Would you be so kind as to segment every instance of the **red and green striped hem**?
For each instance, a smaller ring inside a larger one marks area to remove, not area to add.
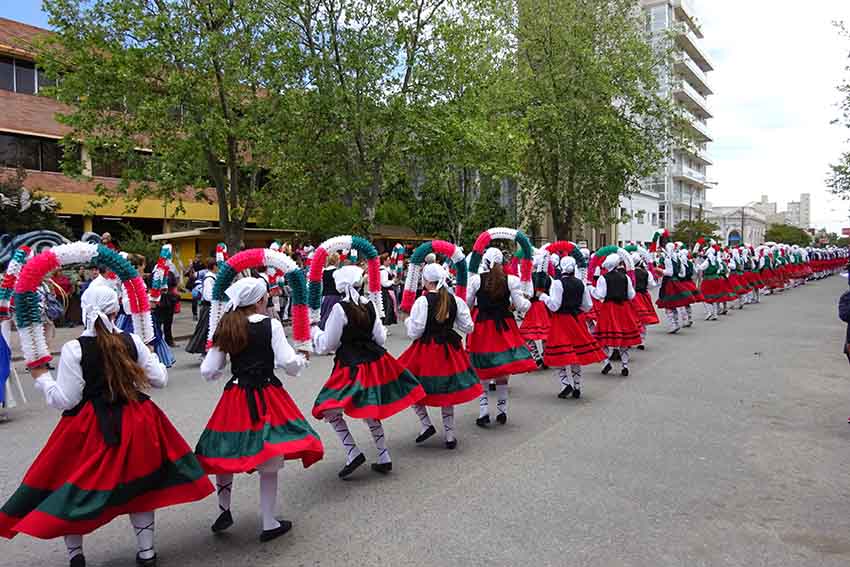
[[[412,374],[405,369],[396,380],[388,383],[370,387],[364,387],[356,379],[352,380],[349,387],[342,389],[323,388],[315,401],[312,413],[315,418],[321,419],[325,411],[333,409],[343,409],[346,415],[356,418],[386,419],[418,402],[425,396],[425,391]]]
[[[480,379],[487,380],[496,377],[514,374],[518,374],[536,371],[537,367],[527,347],[520,346],[496,353],[470,353],[470,361]]]
[[[462,372],[449,376],[433,376],[427,377],[419,376],[418,378],[426,394],[418,403],[422,405],[434,407],[442,407],[463,404],[479,397],[482,391],[479,378],[474,369],[470,368]]]
[[[168,506],[201,500],[214,491],[203,469],[191,451],[176,461],[168,461],[151,473],[128,482],[119,484],[110,490],[84,489],[67,482],[56,489],[43,489],[22,484],[0,510],[0,537],[12,538],[19,532],[43,539],[49,539],[70,534],[87,534],[106,524],[119,515],[149,511]]]

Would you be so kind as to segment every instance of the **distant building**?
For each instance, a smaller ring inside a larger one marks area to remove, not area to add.
[[[752,206],[764,215],[768,224],[789,224],[807,230],[811,227],[811,194],[807,193],[801,193],[799,201],[793,201],[789,202],[785,211],[779,211],[777,203],[768,201],[768,195],[762,195],[761,200]]]
[[[625,244],[630,242],[649,243],[659,226],[659,194],[648,191],[643,190],[620,198],[620,212],[619,216],[620,222],[617,226],[617,237],[620,244]]]
[[[733,246],[740,245],[743,237],[743,244],[756,246],[762,244],[765,240],[765,235],[768,224],[765,215],[754,206],[713,206],[706,213],[706,220],[719,226],[719,235],[724,244]]]

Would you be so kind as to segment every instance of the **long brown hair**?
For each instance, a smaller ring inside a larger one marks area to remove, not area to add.
[[[506,292],[506,285],[507,277],[501,264],[493,264],[489,272],[489,275],[485,283],[485,291],[492,299],[502,299]]]
[[[446,288],[447,287],[442,287],[438,292],[438,296],[436,308],[436,313],[435,317],[437,321],[441,323],[446,321],[448,319],[450,312],[450,301],[453,300]]]
[[[111,401],[139,401],[139,392],[151,387],[144,370],[132,357],[123,337],[107,329],[99,318],[95,321],[96,337],[96,343],[102,356],[104,374]]]
[[[248,317],[256,312],[256,305],[249,305],[240,307],[233,311],[226,313],[221,319],[213,336],[213,345],[218,347],[221,351],[231,355],[237,354],[244,350],[248,345]]]

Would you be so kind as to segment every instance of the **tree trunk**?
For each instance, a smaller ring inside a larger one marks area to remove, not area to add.
[[[243,222],[237,220],[235,221],[220,222],[221,230],[224,241],[228,248],[228,254],[232,255],[238,252],[244,244],[244,232],[245,226]]]

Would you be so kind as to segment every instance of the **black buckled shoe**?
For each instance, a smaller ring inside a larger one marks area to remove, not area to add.
[[[629,368],[625,367],[621,370],[621,376],[626,377],[630,376],[629,375]]]
[[[612,369],[613,368],[611,363],[609,361],[603,368],[602,370],[602,374],[605,375],[609,374]]]
[[[279,518],[280,526],[274,529],[262,531],[259,537],[260,542],[268,542],[287,533],[292,527],[292,522],[287,520],[280,520]]]
[[[211,527],[212,532],[217,533],[221,532],[227,529],[232,526],[234,522],[230,510],[224,510],[219,516]]]
[[[505,413],[501,413],[497,415],[496,419],[497,423],[501,425],[505,425],[507,421],[507,414]]]
[[[342,468],[338,474],[338,477],[342,479],[346,478],[352,474],[358,467],[365,463],[365,457],[361,452],[351,463],[347,464]]]
[[[432,425],[425,430],[419,434],[415,441],[417,444],[422,443],[431,437],[436,434],[436,428]]]
[[[136,562],[137,566],[142,567],[156,567],[157,563],[157,555],[155,554],[151,557],[143,560],[137,552],[136,558]]]
[[[579,399],[581,396],[581,392],[580,388],[574,388],[572,393],[572,397],[575,399]]]
[[[488,426],[491,422],[491,420],[489,414],[482,417],[477,418],[476,421],[476,425],[480,427],[484,427]]]
[[[383,475],[385,475],[392,471],[392,462],[388,462],[386,463],[375,463],[371,464],[371,468],[373,471]]]
[[[75,556],[71,559],[69,563],[70,567],[86,567],[86,561],[84,555],[80,554]]]
[[[558,398],[562,399],[566,399],[572,394],[574,390],[572,386],[572,385],[567,384],[558,395]]]
[[[457,440],[452,440],[450,441],[446,441],[445,444],[446,449],[451,450],[452,450],[456,449],[457,445]]]

